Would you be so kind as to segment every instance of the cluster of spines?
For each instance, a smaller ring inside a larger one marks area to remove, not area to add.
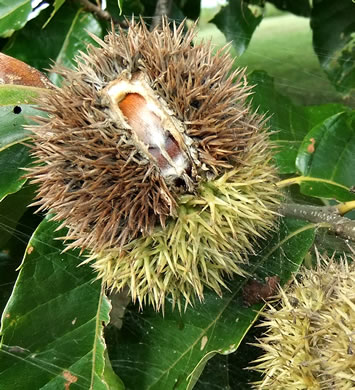
[[[251,92],[242,69],[232,71],[233,62],[224,47],[214,55],[209,44],[192,44],[195,34],[193,26],[184,35],[183,26],[169,25],[164,19],[162,28],[149,32],[143,22],[131,23],[127,31],[112,32],[103,41],[95,37],[100,47],[91,47],[77,59],[76,70],[71,70],[58,67],[54,69],[64,80],[62,87],[41,97],[39,106],[50,115],[46,118],[37,118],[38,126],[32,126],[34,143],[33,154],[38,163],[28,175],[39,187],[37,205],[53,213],[53,218],[69,229],[66,238],[68,248],[88,249],[95,261],[93,266],[109,287],[119,289],[128,284],[133,298],[141,304],[148,302],[158,309],[164,306],[165,299],[170,293],[174,303],[180,304],[180,297],[184,297],[189,304],[195,295],[202,301],[204,285],[220,294],[225,283],[222,277],[245,273],[240,265],[245,263],[258,237],[263,237],[274,225],[279,196],[276,186],[275,169],[270,162],[273,154],[266,133],[264,117],[252,111],[246,99]],[[129,131],[113,114],[105,92],[110,82],[122,77],[129,80],[141,71],[156,95],[181,124],[194,160],[193,184],[189,190],[167,183],[157,168],[137,150]]]
[[[142,234],[148,235],[158,223],[164,225],[167,217],[176,215],[177,196],[182,190],[169,187],[157,170],[152,168],[148,161],[144,162],[124,130],[110,116],[110,110],[103,102],[101,93],[106,85],[124,73],[133,74],[138,71],[144,72],[158,96],[166,102],[176,117],[183,122],[188,136],[195,141],[192,147],[196,149],[201,168],[197,176],[206,181],[206,171],[210,172],[208,177],[221,175],[234,166],[243,163],[243,152],[264,122],[260,115],[251,113],[246,101],[251,89],[246,82],[243,69],[229,73],[233,63],[231,57],[223,50],[213,56],[210,45],[200,44],[191,47],[195,33],[193,27],[184,35],[183,26],[173,26],[173,33],[165,20],[162,29],[149,32],[143,22],[139,23],[132,22],[127,31],[112,32],[106,38],[106,43],[97,38],[100,48],[91,46],[88,54],[81,53],[74,71],[58,67],[53,69],[64,78],[63,86],[42,97],[40,102],[41,108],[49,113],[49,118],[38,118],[39,126],[32,127],[36,144],[33,154],[38,162],[47,162],[41,168],[35,167],[29,175],[40,187],[35,205],[40,205],[41,209],[50,210],[55,214],[54,219],[60,221],[69,228],[68,239],[69,247],[87,248],[97,253],[107,248],[120,246]]]
[[[172,111],[186,126],[186,134],[195,139],[201,162],[206,164],[213,173],[219,174],[234,166],[239,159],[251,135],[259,130],[261,117],[256,114],[252,116],[246,100],[251,93],[251,87],[247,84],[245,69],[239,68],[231,72],[233,61],[225,46],[213,55],[211,45],[207,43],[193,43],[196,33],[194,24],[185,34],[183,22],[179,27],[169,25],[165,19],[161,29],[150,32],[142,21],[138,23],[132,22],[127,31],[120,29],[118,34],[111,32],[105,39],[105,43],[95,37],[101,48],[90,47],[90,55],[83,55],[85,65],[77,64],[85,71],[86,64],[90,63],[95,72],[92,82],[101,85],[111,81],[123,71],[131,73],[142,71],[148,77],[153,88],[168,105]]]
[[[188,194],[180,196],[178,201],[177,218],[170,219],[164,229],[158,227],[148,236],[135,239],[122,248],[105,251],[91,256],[89,260],[95,259],[93,266],[98,272],[98,277],[102,278],[114,289],[121,290],[127,285],[133,298],[142,306],[148,302],[158,310],[164,308],[165,298],[171,296],[173,304],[180,304],[181,297],[185,298],[186,305],[193,301],[195,294],[199,300],[203,300],[205,286],[213,290],[220,296],[222,293],[221,287],[226,287],[225,277],[230,278],[235,274],[246,275],[242,265],[247,263],[248,255],[257,245],[257,240],[264,237],[273,227],[276,216],[275,210],[279,201],[278,190],[272,181],[276,180],[270,159],[272,155],[270,151],[261,154],[257,147],[264,148],[265,134],[261,133],[259,141],[254,144],[246,158],[244,166],[233,169],[215,180],[200,183],[197,194],[192,195]]]
[[[353,258],[344,258],[337,262],[332,258],[318,256],[318,265],[316,269],[304,269],[289,289],[285,291],[281,289],[278,297],[280,301],[276,306],[269,305],[268,310],[263,314],[265,318],[261,326],[267,327],[267,331],[256,345],[264,349],[264,354],[255,361],[256,365],[252,369],[259,371],[264,375],[263,380],[255,384],[255,389],[296,390],[306,389],[333,390],[349,390],[355,387],[354,333],[355,329],[355,264]]]

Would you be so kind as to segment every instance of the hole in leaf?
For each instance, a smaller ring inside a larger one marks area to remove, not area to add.
[[[13,109],[14,114],[20,114],[22,112],[22,108],[19,106],[15,106]]]

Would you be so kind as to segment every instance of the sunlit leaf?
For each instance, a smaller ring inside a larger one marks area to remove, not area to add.
[[[194,307],[181,314],[176,310],[167,309],[164,317],[146,306],[141,314],[135,306],[126,313],[121,331],[112,327],[107,339],[112,366],[120,375],[128,389],[188,389],[192,387],[206,362],[216,353],[229,354],[236,350],[247,331],[257,317],[257,311],[263,304],[256,304],[247,309],[242,303],[242,290],[246,280],[242,278],[237,278],[229,285],[231,292],[225,291],[222,299],[211,292],[206,293],[205,302]],[[282,220],[280,230],[259,254],[251,259],[250,274],[262,279],[267,275],[280,275],[283,284],[298,267],[313,241],[314,234],[312,226],[296,220]]]
[[[16,382],[17,388],[40,389],[57,389],[61,388],[107,390],[109,389],[103,378],[105,366],[104,352],[103,327],[109,320],[110,306],[99,281],[94,282],[95,276],[89,266],[78,267],[78,252],[71,251],[63,253],[64,243],[56,238],[64,234],[63,230],[57,232],[58,224],[44,220],[40,225],[29,242],[18,279],[2,317],[0,361],[0,377],[2,388],[11,389]]]
[[[30,132],[22,127],[34,122],[29,118],[34,115],[41,114],[39,110],[29,105],[19,103],[19,104],[12,105],[0,106],[0,121],[1,125],[0,130],[0,153],[5,149],[17,143],[25,140],[29,138]]]
[[[262,71],[254,71],[249,75],[248,80],[250,84],[254,85],[252,99],[252,106],[261,113],[266,114],[269,118],[267,122],[272,132],[270,137],[278,148],[275,158],[280,174],[287,174],[294,173],[298,170],[295,164],[298,151],[307,133],[317,124],[323,121],[334,114],[350,109],[340,104],[328,104],[304,107],[294,104],[288,97],[283,95],[277,91],[274,85],[274,79],[266,73]]]
[[[55,0],[53,6],[54,7],[52,12],[50,16],[43,26],[44,29],[47,25],[52,19],[57,12],[65,2],[67,0]]]
[[[219,12],[211,21],[213,23],[223,32],[228,42],[232,40],[232,44],[238,55],[241,55],[247,48],[252,35],[254,31],[262,19],[261,10],[257,7],[250,9],[248,3],[242,0],[229,0],[226,6],[223,6]]]
[[[102,30],[100,24],[92,14],[78,10],[75,15],[69,28],[65,35],[65,39],[56,58],[56,62],[67,67],[73,67],[75,56],[81,51],[85,51],[88,43],[93,43],[94,41],[89,37],[88,32],[90,32],[100,36],[102,35]],[[60,79],[58,75],[54,73],[50,75],[50,80],[56,84],[60,84]]]
[[[32,10],[31,0],[0,0],[0,37],[8,37],[12,35],[15,30],[19,30],[27,23],[28,17]]]
[[[23,177],[25,173],[21,168],[27,167],[31,162],[28,147],[20,143],[30,138],[30,132],[26,130],[23,126],[32,123],[30,117],[34,115],[44,115],[41,111],[28,104],[23,104],[24,102],[29,103],[40,89],[31,87],[27,87],[4,85],[0,87],[0,173],[0,201],[7,195],[18,191],[26,181]]]
[[[81,50],[85,50],[87,43],[93,42],[86,31],[102,36],[103,32],[101,26],[92,14],[78,8],[76,3],[69,1],[64,4],[53,17],[52,21],[44,28],[42,28],[50,15],[50,9],[48,8],[42,11],[38,17],[32,20],[22,29],[12,36],[5,49],[5,53],[17,58],[42,71],[48,69],[55,61],[67,66],[72,66],[75,55]]]
[[[301,192],[307,195],[328,198],[334,198],[340,201],[347,201],[355,199],[355,194],[350,190],[355,184],[355,111],[349,111],[336,114],[325,120],[313,128],[306,136],[299,150],[296,162],[298,168],[304,177],[301,181]]]
[[[253,90],[252,103],[255,109],[269,116],[268,125],[273,133],[271,138],[279,148],[275,157],[280,173],[285,174],[296,172],[295,160],[297,155],[298,150],[304,137],[307,133],[308,126],[307,119],[304,108],[293,104],[291,100],[285,96],[281,95],[275,88],[273,78],[261,71],[255,71],[249,77],[250,84],[255,85]]]
[[[0,53],[0,85],[2,89],[8,85],[8,87],[17,86],[25,86],[41,88],[51,88],[52,85],[45,75],[41,72],[25,63],[11,56],[9,56],[3,53]]]
[[[35,102],[35,99],[39,94],[44,92],[44,89],[35,87],[24,86],[20,85],[0,85],[0,106],[7,106],[12,105],[13,107],[21,103],[26,104],[30,104]]]

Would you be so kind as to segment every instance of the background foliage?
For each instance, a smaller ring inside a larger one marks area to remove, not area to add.
[[[246,343],[253,341],[258,331],[252,327],[263,304],[245,307],[241,294],[246,279],[234,278],[222,299],[207,291],[205,302],[180,314],[167,308],[164,317],[148,307],[142,312],[119,296],[107,296],[89,267],[77,267],[81,260],[77,251],[63,252],[63,243],[55,239],[64,233],[56,230],[57,225],[28,207],[33,197],[34,189],[22,178],[23,170],[31,161],[25,143],[31,136],[23,127],[37,110],[31,104],[38,88],[3,84],[0,88],[0,307],[1,313],[0,387],[8,389],[124,389],[250,389],[249,381],[256,378],[255,374],[243,370],[259,352]],[[299,183],[285,189],[285,200],[305,204],[323,205],[355,200],[355,115],[354,111],[355,65],[355,3],[350,0],[305,0],[299,1],[229,0],[224,7],[201,8],[200,0],[174,0],[170,17],[180,21],[187,16],[189,22],[200,17],[198,39],[211,37],[217,48],[232,40],[231,55],[236,57],[235,66],[248,66],[250,82],[255,85],[252,104],[262,112],[272,114],[269,120],[272,138],[279,148],[276,160],[282,179],[297,177]],[[0,50],[45,72],[54,61],[70,67],[77,52],[86,48],[90,32],[102,37],[110,27],[109,21],[87,10],[80,1],[62,0],[33,2],[29,0],[1,0],[0,5]],[[252,277],[262,280],[269,275],[280,275],[282,285],[309,255],[314,242],[323,250],[347,250],[344,241],[319,229],[317,224],[290,218],[281,218],[279,226],[267,243],[262,242],[248,269]],[[156,0],[107,0],[107,10],[118,23],[126,16],[142,15],[149,25],[155,12]],[[50,80],[59,86],[61,81],[55,74],[49,74]],[[308,146],[313,143],[317,145],[315,153]]]

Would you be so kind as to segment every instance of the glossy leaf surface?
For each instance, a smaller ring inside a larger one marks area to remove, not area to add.
[[[75,56],[79,50],[85,50],[87,43],[92,42],[88,32],[101,36],[103,32],[100,24],[93,15],[80,9],[72,2],[66,2],[55,14],[50,22],[44,29],[43,26],[48,19],[51,11],[48,7],[38,17],[32,20],[21,30],[12,37],[5,49],[6,54],[13,56],[42,71],[46,70],[55,62],[68,66],[72,66]],[[55,75],[54,80],[58,81]],[[31,45],[27,45],[30,40]]]
[[[337,199],[339,201],[347,201],[355,199],[355,194],[350,190],[355,184],[355,111],[347,111],[332,116],[313,128],[307,135],[300,148],[297,158],[297,167],[305,178],[302,182],[301,187],[302,193],[312,196]]]
[[[32,10],[31,0],[0,0],[0,37],[8,37],[12,35],[15,30],[19,30],[26,24],[28,17]]]
[[[304,107],[304,106],[295,105],[290,99],[283,95],[275,88],[273,78],[264,72],[260,71],[256,71],[251,73],[248,79],[249,83],[254,85],[252,99],[252,104],[254,108],[268,117],[267,125],[269,126],[272,133],[270,137],[273,142],[277,145],[277,152],[275,158],[280,174],[290,174],[297,172],[296,160],[299,150],[306,135],[313,127],[327,118],[337,113],[349,110],[348,108],[340,104],[328,104]]]
[[[246,279],[237,278],[229,285],[231,292],[225,292],[222,299],[210,292],[206,293],[205,302],[181,314],[176,310],[172,312],[168,308],[164,317],[149,308],[145,308],[143,313],[138,312],[135,306],[125,316],[122,329],[118,331],[113,328],[108,334],[107,341],[111,347],[109,351],[113,368],[119,373],[128,389],[191,389],[207,361],[216,353],[229,354],[236,350],[244,336],[257,317],[257,310],[261,309],[262,304],[256,304],[248,308],[243,305],[242,292]],[[280,230],[259,254],[251,259],[249,270],[252,276],[262,279],[268,275],[280,275],[283,284],[288,280],[292,272],[296,271],[313,241],[314,235],[313,226],[296,220],[282,220]]]
[[[25,173],[22,169],[28,166],[31,162],[28,147],[20,143],[30,138],[30,132],[22,126],[32,123],[30,117],[36,115],[44,115],[40,111],[28,104],[21,104],[24,102],[29,103],[38,92],[38,88],[15,86],[5,85],[0,87],[0,121],[1,125],[0,130],[0,201],[8,194],[16,192],[21,188],[25,181],[23,177]]]
[[[104,357],[105,344],[103,338],[103,325],[109,321],[110,305],[102,290],[100,281],[93,282],[95,277],[89,267],[78,267],[79,260],[77,251],[62,253],[64,246],[63,242],[55,239],[66,233],[62,231],[56,231],[57,224],[44,220],[40,225],[29,242],[20,273],[11,297],[2,316],[2,340],[0,358],[0,383],[6,388],[21,389],[25,387],[33,389],[56,389],[60,388],[81,389],[109,389],[104,379],[105,362]]]
[[[231,41],[233,46],[235,49],[237,54],[240,55],[245,51],[248,45],[254,31],[262,19],[261,9],[259,13],[252,12],[247,3],[247,2],[240,0],[230,0],[227,5],[222,7],[218,14],[211,20],[224,34],[228,42]]]

